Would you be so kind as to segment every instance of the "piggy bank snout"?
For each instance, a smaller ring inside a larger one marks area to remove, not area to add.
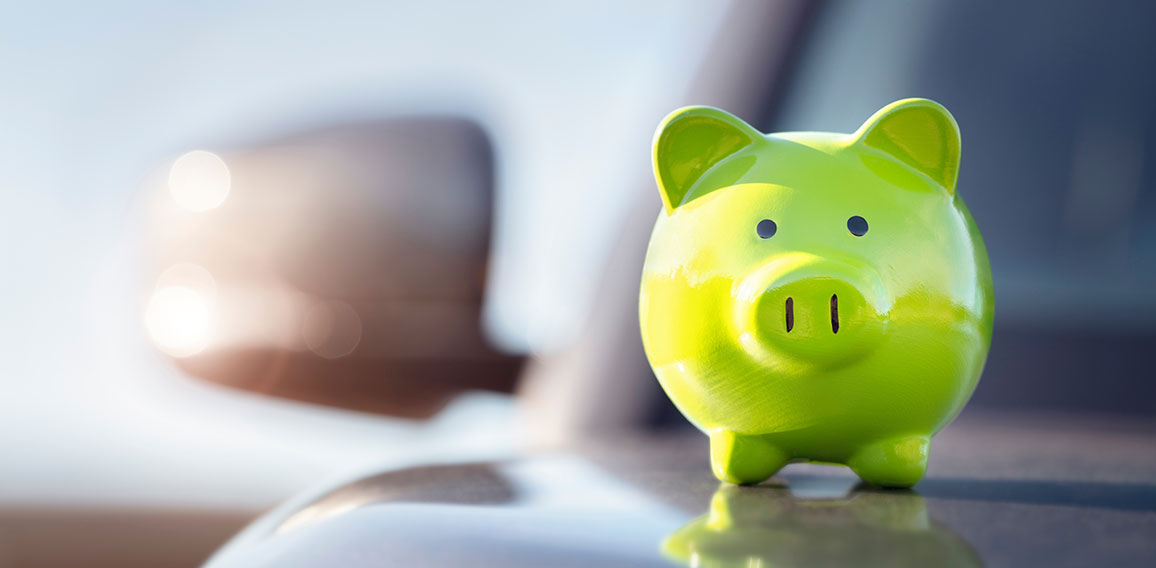
[[[741,340],[756,350],[770,349],[821,365],[845,362],[871,351],[881,339],[886,325],[882,286],[872,270],[847,263],[811,258],[798,262],[777,263],[753,276],[740,297],[739,311]]]

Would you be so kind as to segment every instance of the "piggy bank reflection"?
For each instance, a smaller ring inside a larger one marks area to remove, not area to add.
[[[785,489],[768,487],[746,488],[726,485],[715,492],[708,513],[696,519],[669,536],[662,545],[663,553],[674,561],[698,568],[796,566],[844,566],[857,565],[903,567],[974,567],[983,565],[979,556],[964,540],[945,526],[929,518],[923,498],[915,494],[854,492],[843,499],[798,499]]]

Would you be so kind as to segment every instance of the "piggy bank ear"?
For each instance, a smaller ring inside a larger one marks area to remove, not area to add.
[[[664,119],[655,136],[653,151],[653,167],[665,210],[669,214],[683,203],[691,187],[705,172],[728,156],[762,138],[762,134],[735,116],[714,108],[700,106],[683,108],[673,112]]]
[[[958,126],[951,114],[942,105],[927,99],[912,98],[898,101],[884,107],[867,120],[854,135],[860,143],[884,152],[931,178],[954,195],[960,160],[960,138]]]

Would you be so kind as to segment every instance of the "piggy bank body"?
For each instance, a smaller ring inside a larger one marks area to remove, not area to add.
[[[993,299],[989,263],[981,237],[956,188],[960,149],[958,126],[945,108],[929,100],[910,99],[885,106],[853,134],[802,132],[764,135],[738,119],[714,108],[692,107],[674,112],[661,126],[655,140],[654,166],[664,206],[652,233],[644,267],[640,299],[640,317],[645,351],[663,388],[683,414],[710,437],[712,468],[719,479],[740,484],[759,483],[793,460],[847,464],[867,483],[904,488],[919,482],[926,469],[930,438],[958,414],[977,384],[990,345]]]

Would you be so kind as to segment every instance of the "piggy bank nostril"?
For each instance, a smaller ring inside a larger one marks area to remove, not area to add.
[[[764,269],[741,282],[735,302],[730,306],[731,324],[742,340],[747,351],[756,356],[790,356],[809,363],[836,365],[867,353],[879,346],[888,319],[886,299],[869,270],[842,262],[801,257],[786,256],[781,260],[774,260]]]
[[[838,299],[837,295],[832,294],[830,301],[830,309],[832,330],[834,334],[839,332]]]

